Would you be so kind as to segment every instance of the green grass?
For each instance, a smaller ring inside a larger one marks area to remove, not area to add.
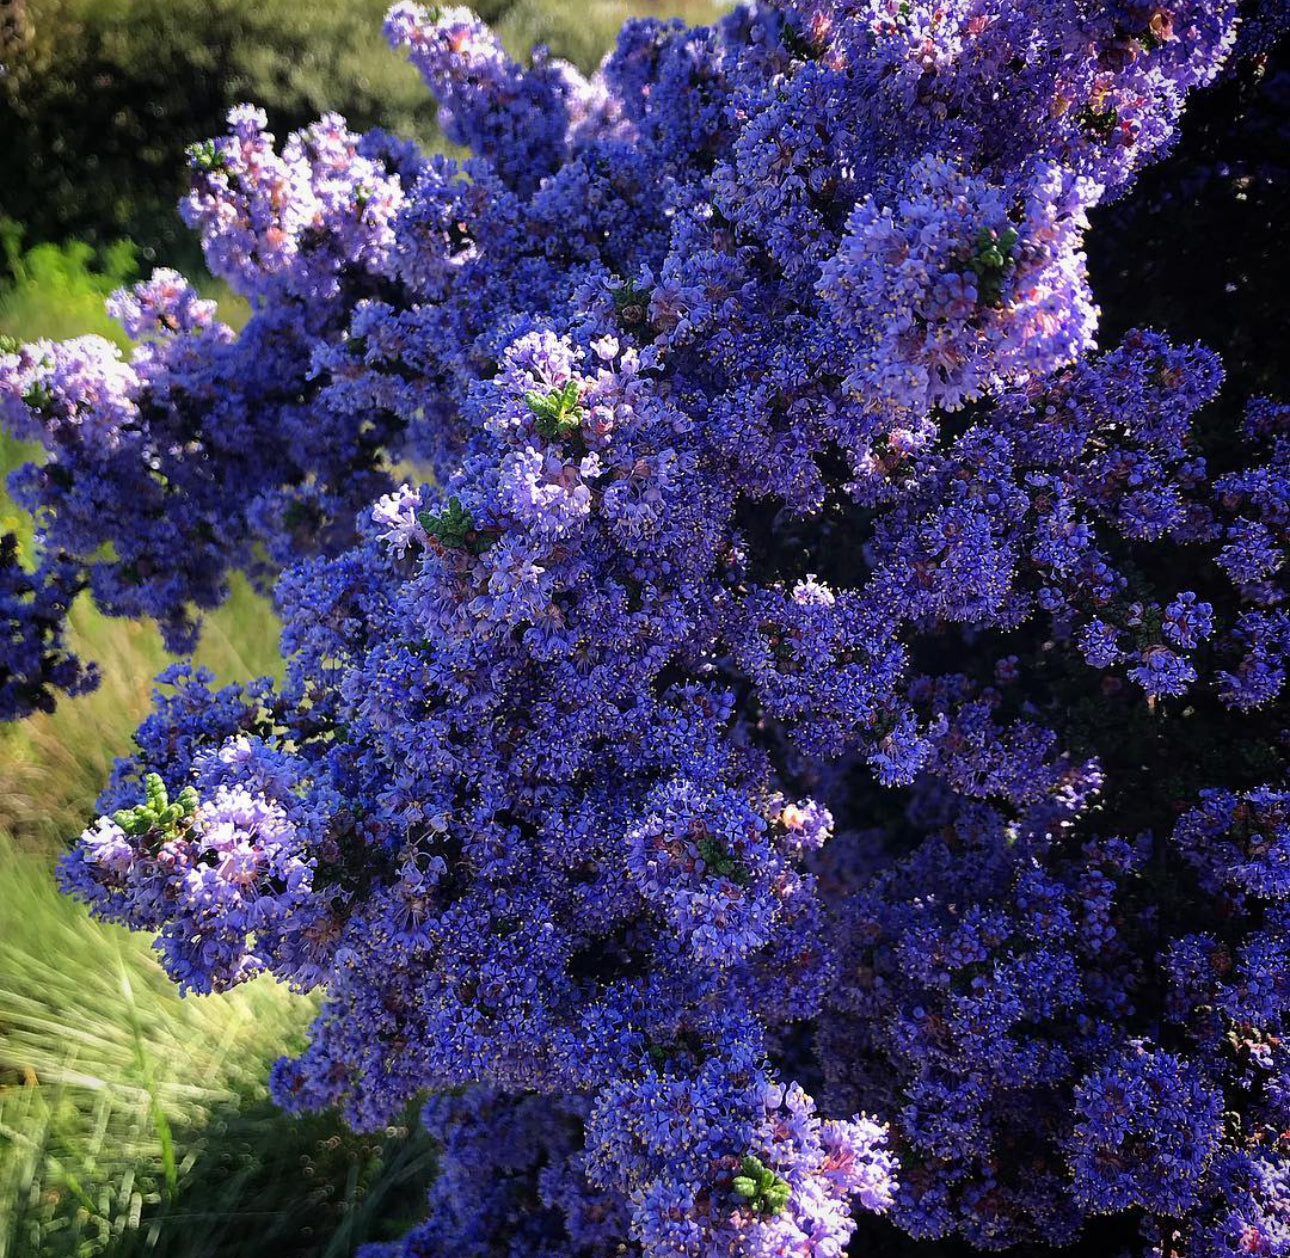
[[[354,1136],[333,1116],[289,1119],[269,1103],[263,1082],[273,1057],[301,1041],[315,1005],[263,979],[221,996],[181,999],[157,964],[146,939],[97,924],[54,888],[48,861],[0,840],[5,876],[0,905],[0,1258],[152,1254],[178,1256],[347,1255],[358,1241],[392,1236],[419,1216],[434,1160],[428,1139],[408,1123],[371,1136]]]
[[[334,1114],[293,1120],[269,1103],[264,1081],[273,1058],[300,1045],[317,1004],[264,978],[225,995],[182,999],[159,967],[147,938],[92,921],[82,906],[56,892],[53,857],[87,823],[114,757],[129,749],[133,729],[150,709],[151,679],[169,659],[152,624],[105,618],[82,597],[71,614],[73,646],[103,666],[101,689],[0,731],[0,1093],[0,1258],[158,1255],[167,1258],[348,1255],[359,1241],[396,1236],[421,1214],[434,1153],[412,1118],[377,1136],[353,1135]],[[267,603],[238,578],[228,603],[208,619],[197,655],[224,681],[278,671],[277,624]],[[25,452],[11,441],[0,454],[9,463]]]
[[[151,708],[151,680],[169,659],[152,624],[105,618],[82,596],[70,615],[73,648],[100,662],[105,679],[100,689],[19,723],[0,727],[0,1093],[0,1258],[158,1255],[167,1258],[348,1255],[359,1241],[396,1236],[421,1214],[434,1153],[413,1119],[376,1136],[354,1136],[333,1114],[293,1120],[269,1103],[264,1081],[273,1058],[300,1045],[317,1004],[264,978],[226,995],[182,999],[159,967],[147,938],[92,921],[82,906],[56,892],[53,857],[87,823],[114,758],[130,748],[132,730]],[[238,578],[229,602],[207,620],[197,657],[225,681],[278,672],[277,623],[267,603]],[[9,466],[30,453],[12,442],[0,443],[0,461]],[[29,536],[29,522],[9,504],[0,511]]]

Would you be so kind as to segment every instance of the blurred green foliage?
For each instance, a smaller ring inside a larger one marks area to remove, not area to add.
[[[63,244],[45,243],[25,252],[20,249],[21,229],[11,221],[0,221],[0,254],[12,280],[0,288],[0,331],[22,341],[45,337],[60,339],[93,333],[126,345],[125,335],[104,309],[104,300],[115,289],[137,278],[137,252],[133,243],[122,239],[97,252],[89,243],[74,240]]]
[[[17,176],[0,182],[0,214],[23,223],[36,243],[76,236],[97,246],[124,236],[139,243],[144,259],[192,264],[196,253],[173,207],[183,185],[185,145],[222,129],[226,109],[241,100],[256,100],[268,109],[274,126],[283,131],[305,124],[329,108],[344,112],[362,127],[379,123],[411,135],[432,135],[433,109],[414,71],[386,48],[380,30],[385,0],[349,0],[302,4],[295,0],[9,0],[13,12],[8,49],[0,52],[8,70],[0,80],[0,168]]]
[[[690,24],[710,24],[729,4],[724,0],[491,0],[479,0],[468,5],[488,20],[512,54],[521,57],[535,44],[546,44],[554,54],[569,60],[585,72],[591,72],[600,62],[625,20],[633,16],[678,17]]]
[[[0,219],[0,273],[9,276],[0,286],[0,333],[21,341],[60,339],[96,333],[127,349],[129,343],[119,325],[105,311],[105,301],[112,291],[141,277],[137,245],[122,238],[97,249],[84,240],[40,243],[25,251],[22,247],[23,230],[13,221]],[[249,305],[223,284],[202,272],[195,281],[201,293],[218,301],[221,319],[238,328],[249,315]]]

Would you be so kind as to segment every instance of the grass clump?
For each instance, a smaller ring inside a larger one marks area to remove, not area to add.
[[[347,1255],[359,1241],[395,1235],[420,1214],[433,1166],[433,1149],[412,1118],[375,1135],[355,1136],[333,1115],[291,1119],[270,1104],[264,1082],[270,1062],[284,1049],[299,1046],[317,1003],[264,978],[217,996],[182,999],[161,970],[146,939],[93,921],[54,887],[49,861],[0,839],[5,878],[0,883],[0,1257],[60,1258],[84,1255],[239,1255]]]

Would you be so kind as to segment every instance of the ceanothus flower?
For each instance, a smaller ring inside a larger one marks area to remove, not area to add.
[[[824,265],[820,287],[845,343],[850,342],[848,388],[880,405],[920,414],[933,407],[952,410],[1004,386],[1044,376],[1091,346],[1096,317],[1085,279],[1081,241],[1098,189],[1045,164],[1023,173],[1020,193],[973,178],[944,157],[929,157],[914,166],[892,205],[865,198],[852,212],[838,253]]]
[[[200,670],[175,666],[61,875],[98,916],[150,932],[182,988],[214,991],[263,972],[325,993],[306,1049],[273,1068],[272,1094],[292,1112],[335,1106],[357,1127],[377,1130],[417,1096],[444,1153],[425,1221],[381,1255],[765,1258],[890,1248],[892,1231],[990,1250],[1074,1244],[1104,1231],[1118,1249],[1199,1257],[1282,1245],[1290,967],[1285,785],[1287,407],[1235,398],[1213,351],[1141,329],[1100,347],[1083,251],[1092,211],[1168,148],[1188,91],[1213,79],[1234,43],[1233,3],[780,0],[739,6],[704,27],[633,19],[590,79],[540,52],[522,66],[467,9],[396,4],[386,30],[424,75],[460,160],[350,130],[332,114],[275,147],[259,110],[235,109],[226,135],[192,149],[187,214],[214,270],[253,300],[251,321],[237,334],[169,271],[112,302],[138,346],[126,355],[95,339],[8,348],[0,357],[0,417],[46,450],[12,485],[38,519],[33,568],[4,563],[0,715],[17,715],[87,681],[59,636],[66,603],[84,584],[106,612],[154,616],[182,648],[237,569],[273,585],[285,665],[282,680],[216,689]]]

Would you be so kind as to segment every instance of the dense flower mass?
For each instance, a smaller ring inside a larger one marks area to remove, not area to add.
[[[16,577],[6,714],[80,681],[40,597],[82,579],[109,612],[155,615],[180,646],[236,568],[277,577],[286,679],[216,690],[201,672],[175,667],[62,876],[103,917],[156,933],[165,966],[185,989],[217,990],[264,971],[327,994],[308,1049],[274,1068],[274,1094],[290,1110],[339,1105],[355,1125],[377,1127],[424,1089],[444,1159],[427,1220],[388,1254],[678,1258],[836,1258],[851,1244],[954,1238],[983,1250],[1071,1243],[1094,1228],[1123,1251],[1191,1258],[1289,1253],[1290,798],[1286,790],[1290,408],[1266,396],[1236,400],[1216,352],[1142,329],[1101,347],[1083,249],[1091,214],[1170,145],[1187,93],[1216,77],[1237,41],[1234,2],[781,0],[738,7],[706,29],[634,19],[591,79],[541,53],[521,67],[466,9],[396,5],[386,28],[422,72],[465,159],[429,156],[329,117],[276,149],[255,109],[235,110],[228,135],[195,147],[186,213],[216,271],[255,305],[237,336],[168,272],[113,303],[138,346],[127,360],[95,339],[28,345],[0,357],[0,414],[49,456],[16,479],[60,568]],[[398,459],[427,470],[418,483],[389,476]]]

